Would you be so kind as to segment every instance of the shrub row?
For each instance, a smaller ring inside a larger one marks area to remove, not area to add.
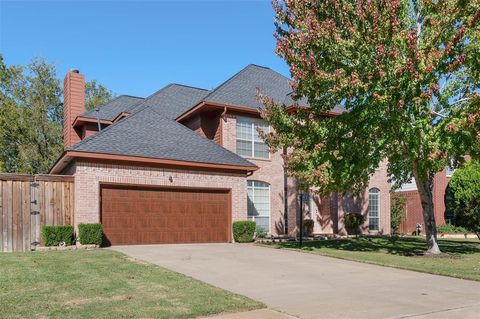
[[[74,230],[73,226],[69,225],[65,225],[61,226],[42,226],[41,232],[42,236],[45,246],[73,245],[74,241]],[[78,228],[79,234],[79,240],[82,245],[91,244],[101,245],[103,236],[103,228],[102,224],[79,224]]]
[[[437,233],[456,234],[464,234],[468,233],[468,230],[466,228],[449,224],[445,224],[443,225],[437,226]]]

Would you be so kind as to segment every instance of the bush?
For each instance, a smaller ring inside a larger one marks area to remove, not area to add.
[[[63,226],[42,226],[41,230],[42,236],[45,246],[58,246],[63,243],[66,245],[73,245],[74,231],[73,226],[69,225],[65,225]]]
[[[347,228],[352,230],[357,234],[358,229],[365,221],[365,219],[363,215],[359,213],[348,213],[345,217],[345,225]]]
[[[464,227],[468,230],[476,233],[480,240],[480,162],[471,160],[463,168],[457,169],[454,173],[447,189],[447,211],[453,212],[455,224]]]
[[[438,233],[455,234],[464,234],[468,233],[467,229],[463,227],[459,226],[455,226],[450,224],[447,224],[443,225],[437,226],[437,231]]]
[[[80,224],[78,225],[79,237],[80,243],[83,245],[91,244],[100,245],[102,244],[103,232],[103,226],[104,225],[96,223],[98,224]]]
[[[256,227],[256,223],[252,221],[236,221],[234,222],[233,223],[233,232],[234,240],[239,243],[252,242],[254,238],[254,235]]]
[[[405,197],[400,195],[401,196],[394,197],[392,198],[391,205],[391,230],[393,234],[398,232],[398,230],[401,224],[405,217],[405,211],[406,199]]]
[[[303,221],[304,229],[306,235],[309,236],[313,233],[314,225],[314,221],[311,219],[307,219]]]
[[[261,238],[259,239],[266,238],[268,233],[267,232],[265,229],[258,226],[256,226],[255,234],[255,238]]]

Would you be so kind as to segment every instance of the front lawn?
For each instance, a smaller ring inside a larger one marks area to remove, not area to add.
[[[463,240],[439,239],[439,246],[443,253],[438,256],[429,256],[423,255],[425,248],[425,238],[409,237],[400,238],[396,237],[389,238],[373,237],[360,237],[358,238],[340,239],[304,242],[303,248],[299,249],[298,243],[294,242],[267,244],[266,246],[283,249],[290,249],[327,256],[368,263],[448,276],[480,281],[480,240]]]
[[[209,285],[185,276],[153,265],[136,261],[120,253],[108,250],[70,251],[15,253],[0,253],[0,303],[1,315],[10,318],[161,318],[190,318],[224,312],[230,312],[264,307],[260,303]]]

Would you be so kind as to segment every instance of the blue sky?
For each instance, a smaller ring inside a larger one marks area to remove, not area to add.
[[[27,64],[34,56],[41,56],[56,65],[59,77],[63,77],[68,70],[74,67],[86,76],[87,80],[96,79],[118,94],[146,96],[169,83],[179,83],[211,89],[250,63],[267,66],[285,75],[289,75],[288,67],[274,52],[275,47],[273,13],[270,1],[67,1],[0,1],[0,50],[7,64]]]

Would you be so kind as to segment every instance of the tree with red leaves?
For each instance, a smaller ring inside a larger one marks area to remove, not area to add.
[[[427,253],[440,254],[437,239],[432,191],[434,175],[449,165],[462,165],[466,154],[478,158],[480,147],[480,0],[414,1],[410,0],[274,0],[273,4],[276,14],[277,53],[290,65],[294,95],[297,101],[308,100],[308,105],[299,102],[295,112],[290,112],[267,97],[261,97],[265,105],[263,116],[276,131],[263,137],[273,149],[281,147],[291,150],[285,158],[290,173],[316,188],[321,193],[353,191],[360,194],[367,186],[369,177],[383,160],[388,160],[388,174],[392,179],[394,188],[414,178],[421,198],[427,241]],[[348,111],[336,117],[326,116],[337,104],[345,107]]]

